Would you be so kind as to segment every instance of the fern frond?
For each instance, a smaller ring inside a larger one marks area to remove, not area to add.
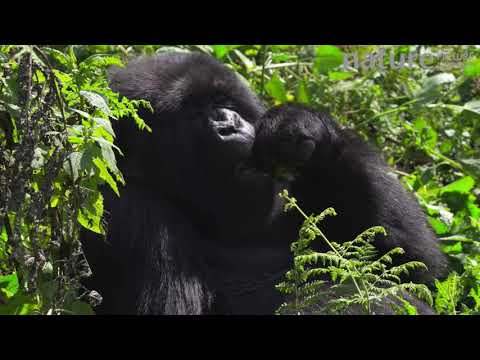
[[[295,199],[289,196],[288,191],[284,190],[280,195],[286,201],[285,210],[296,209],[305,219],[299,231],[299,239],[291,244],[291,248],[294,258],[293,268],[286,273],[286,280],[277,285],[277,289],[288,296],[289,300],[280,306],[277,313],[301,314],[306,313],[343,313],[353,308],[369,313],[373,313],[387,304],[400,308],[399,303],[404,305],[403,312],[407,307],[408,313],[415,313],[414,308],[407,306],[408,301],[401,299],[409,293],[432,304],[432,295],[424,284],[402,283],[401,275],[406,274],[413,270],[426,269],[424,263],[412,261],[391,268],[395,256],[405,254],[402,248],[393,248],[380,257],[373,243],[377,235],[386,235],[385,228],[377,226],[368,229],[350,241],[340,243],[329,241],[317,225],[327,216],[336,216],[334,208],[325,209],[320,215],[306,215],[300,208]],[[442,289],[444,296],[438,302],[438,307],[449,309],[450,304],[455,302],[456,291],[451,289],[458,287],[458,281],[452,278],[449,283],[438,283],[437,287]],[[324,252],[313,251],[310,247],[311,242],[320,236],[331,250]],[[325,276],[330,276],[331,282],[324,281]]]

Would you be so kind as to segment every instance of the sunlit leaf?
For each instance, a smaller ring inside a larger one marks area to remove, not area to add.
[[[81,90],[80,93],[87,101],[90,105],[99,109],[104,113],[109,116],[112,116],[112,113],[105,100],[102,96],[98,94],[91,91],[87,91]]]
[[[104,230],[101,224],[101,218],[103,214],[103,195],[99,192],[89,192],[89,193],[79,210],[77,219],[80,224],[86,228],[96,233],[104,234]]]
[[[99,170],[99,177],[104,180],[105,180],[118,196],[120,196],[116,183],[112,176],[109,173],[105,164],[103,160],[99,158],[95,158],[94,160],[93,158],[93,163],[96,165]]]
[[[449,73],[441,73],[430,77],[426,79],[421,90],[416,94],[416,98],[422,98],[426,101],[431,101],[440,95],[440,87],[441,85],[454,82],[456,78],[453,74]]]
[[[480,76],[480,58],[476,58],[470,60],[465,64],[464,73],[466,77],[476,77]]]
[[[466,194],[470,192],[473,188],[475,184],[475,182],[473,178],[469,176],[467,176],[460,179],[458,180],[445,186],[441,189],[441,193],[447,193],[454,192]]]
[[[307,104],[311,101],[310,100],[307,87],[305,81],[300,81],[297,87],[296,95],[296,99],[298,102]]]
[[[344,59],[342,51],[338,48],[334,46],[328,45],[322,45],[316,47],[316,55],[314,65],[315,70],[319,73],[326,74],[330,71],[343,64]]]
[[[283,102],[287,101],[287,97],[284,83],[281,80],[277,74],[275,73],[270,80],[265,86],[265,88],[268,94],[277,100],[281,102]]]
[[[14,296],[17,292],[19,288],[19,284],[17,274],[15,273],[11,273],[13,274],[5,275],[0,275],[0,292],[2,292],[7,298],[7,299]]]

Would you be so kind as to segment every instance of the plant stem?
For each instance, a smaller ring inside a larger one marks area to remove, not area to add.
[[[366,298],[363,292],[360,288],[350,268],[350,265],[356,274],[358,271],[353,264],[351,266],[347,259],[344,258],[327,238],[317,225],[314,223],[312,224],[319,233],[323,239],[327,244],[334,252],[334,253],[348,264],[347,269],[353,282],[356,289],[361,297],[367,301],[368,312],[371,313],[371,308],[369,298],[369,293],[366,287],[362,281],[362,285],[366,294]],[[305,219],[310,219],[301,208],[294,202],[292,202],[293,205],[300,213]]]

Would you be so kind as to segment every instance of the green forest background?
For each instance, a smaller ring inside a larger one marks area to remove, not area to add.
[[[381,150],[403,184],[416,195],[440,241],[443,251],[451,257],[454,267],[448,278],[437,280],[432,289],[435,309],[438,314],[478,314],[480,310],[480,46],[454,45],[368,45],[190,45],[186,46],[132,45],[11,46],[3,44],[0,48],[0,314],[92,314],[101,296],[92,289],[84,289],[79,281],[90,273],[78,239],[80,227],[104,234],[103,199],[98,187],[104,183],[120,196],[124,182],[115,160],[122,151],[116,147],[111,122],[126,117],[134,118],[140,131],[150,131],[135,112],[148,103],[121,98],[108,87],[106,69],[112,65],[120,66],[136,55],[170,51],[199,51],[212,55],[242,75],[268,105],[294,101],[328,111],[345,127],[354,129],[366,140]]]

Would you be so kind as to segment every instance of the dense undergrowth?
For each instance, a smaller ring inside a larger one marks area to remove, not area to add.
[[[443,250],[452,258],[454,268],[448,278],[436,282],[432,301],[438,314],[471,314],[480,312],[480,46],[304,46],[282,45],[150,46],[0,46],[0,314],[90,314],[102,296],[93,290],[81,288],[80,279],[90,273],[78,240],[80,226],[103,234],[103,198],[97,187],[104,183],[121,196],[123,179],[114,159],[122,153],[116,146],[111,123],[126,115],[134,117],[140,131],[150,131],[136,114],[136,109],[149,104],[121,98],[108,88],[105,69],[112,64],[120,65],[137,54],[173,50],[206,52],[216,57],[242,75],[266,103],[273,104],[294,100],[321,109],[328,109],[344,127],[353,128],[367,140],[382,150],[404,185],[415,193],[439,239]]]

